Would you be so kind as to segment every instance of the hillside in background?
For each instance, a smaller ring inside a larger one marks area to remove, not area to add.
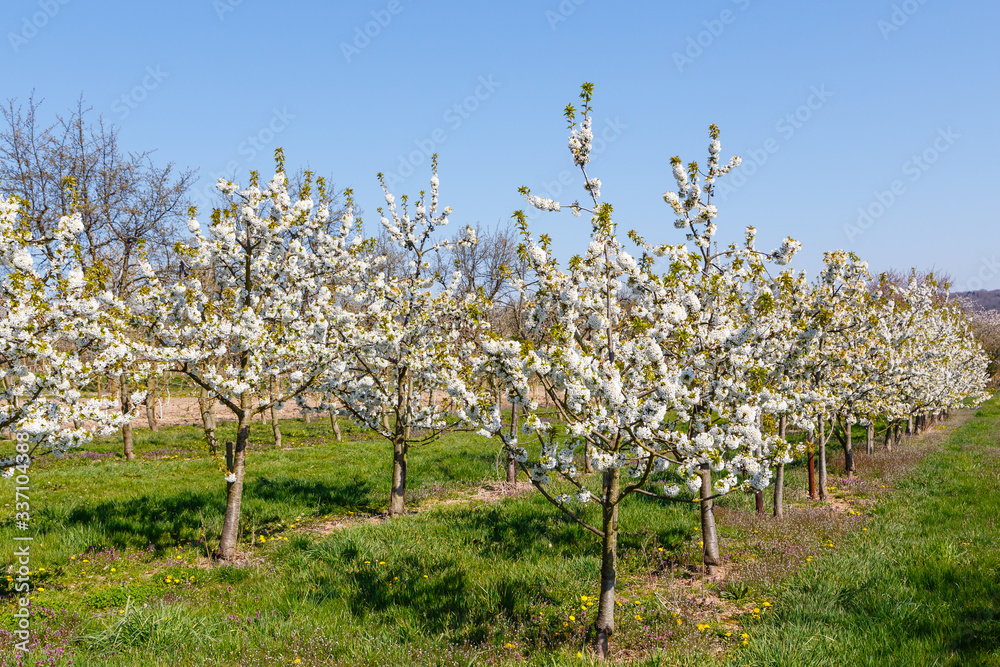
[[[1000,290],[974,290],[976,291],[959,292],[953,293],[954,296],[966,299],[975,305],[984,309],[1000,310]]]

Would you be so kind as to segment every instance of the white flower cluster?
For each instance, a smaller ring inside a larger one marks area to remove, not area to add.
[[[561,210],[561,206],[559,202],[546,198],[528,194],[525,197],[529,204],[541,210],[551,211],[555,211],[557,212]]]
[[[589,162],[593,139],[592,123],[590,115],[585,115],[582,121],[577,125],[572,128],[568,145],[576,165],[582,167]]]
[[[348,304],[338,292],[341,286],[359,284],[370,263],[353,240],[355,219],[350,204],[339,221],[332,221],[327,206],[316,206],[306,191],[314,185],[309,177],[305,190],[293,199],[280,164],[273,178],[261,189],[254,180],[247,189],[220,178],[218,189],[231,198],[231,205],[214,213],[205,235],[195,219],[187,225],[193,239],[178,251],[190,260],[191,272],[174,283],[164,283],[147,262],[143,266],[148,287],[137,296],[131,315],[150,334],[153,342],[140,346],[140,355],[189,376],[245,421],[256,411],[294,399],[315,382],[316,377],[340,361],[329,333],[351,319]],[[215,279],[202,280],[207,270]]]
[[[740,164],[738,158],[720,166],[721,146],[713,126],[706,171],[672,160],[677,189],[663,195],[692,246],[650,245],[631,232],[642,253],[638,258],[624,250],[598,199],[600,182],[585,180],[596,204],[588,250],[563,271],[522,226],[535,289],[520,291],[526,306],[525,343],[491,340],[481,346],[484,373],[497,383],[523,416],[521,433],[535,440],[538,454],[526,460],[534,484],[567,483],[578,487],[574,496],[559,495],[560,505],[572,497],[616,504],[614,495],[657,483],[665,497],[677,497],[684,489],[704,500],[738,489],[759,491],[771,483],[775,466],[791,462],[802,446],[792,446],[776,433],[779,417],[803,427],[830,413],[845,412],[845,418],[905,415],[932,405],[941,410],[982,391],[985,357],[958,317],[913,286],[879,308],[866,298],[866,265],[843,252],[828,254],[826,272],[810,287],[803,274],[787,269],[772,279],[766,263],[786,266],[801,246],[787,237],[779,249],[767,254],[755,249],[756,229],[746,228],[744,245],[713,248],[718,210],[711,200],[716,180]],[[570,443],[584,446],[586,461],[602,473],[600,493],[556,452],[556,436],[529,397],[535,384],[543,385],[566,423]],[[498,418],[483,427],[524,462],[527,448],[513,441]],[[575,127],[570,142],[575,162],[582,168],[580,127]],[[633,480],[623,491],[616,481],[621,470]]]
[[[0,282],[0,428],[27,436],[32,457],[51,452],[58,456],[89,441],[93,436],[111,433],[130,418],[109,402],[81,398],[81,389],[97,377],[118,372],[135,360],[125,333],[124,305],[104,291],[97,279],[90,282],[79,257],[76,237],[84,228],[79,214],[61,217],[50,236],[33,235],[23,221],[24,211],[15,199],[1,199],[0,204],[0,262],[9,268]],[[1,466],[7,472],[14,456]],[[36,263],[35,256],[47,259]]]

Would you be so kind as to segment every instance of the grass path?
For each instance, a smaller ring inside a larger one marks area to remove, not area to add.
[[[891,496],[878,504],[866,531],[856,534],[844,547],[788,581],[774,602],[774,611],[749,628],[747,644],[734,652],[725,665],[818,667],[848,665],[921,666],[1000,665],[1000,528],[996,525],[1000,509],[1000,407],[994,399],[953,432],[897,483]]]

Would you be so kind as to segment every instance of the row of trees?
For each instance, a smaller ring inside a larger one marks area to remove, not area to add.
[[[288,178],[280,151],[274,177],[264,184],[255,172],[244,188],[222,178],[217,186],[225,200],[204,230],[191,210],[188,241],[173,245],[171,264],[138,250],[128,267],[88,256],[83,213],[70,204],[54,233],[38,228],[25,194],[5,200],[0,231],[6,268],[1,299],[10,314],[0,332],[6,393],[0,425],[30,433],[35,445],[58,453],[87,439],[86,421],[104,430],[121,427],[142,395],[127,389],[168,373],[181,374],[235,415],[238,434],[227,455],[226,512],[217,555],[227,560],[236,554],[251,419],[296,399],[305,410],[339,411],[382,436],[393,450],[390,514],[404,511],[408,451],[454,429],[474,429],[499,440],[508,457],[508,480],[519,465],[546,499],[601,540],[602,561],[595,650],[606,657],[614,624],[619,504],[633,495],[700,504],[705,564],[709,572],[721,562],[712,501],[733,490],[762,491],[775,480],[775,509],[780,514],[783,467],[804,450],[818,453],[820,494],[825,494],[826,443],[838,424],[845,435],[846,472],[854,472],[850,424],[864,424],[871,447],[876,423],[891,429],[917,415],[934,415],[983,396],[987,361],[964,315],[932,280],[872,284],[865,263],[843,250],[826,254],[823,272],[811,282],[786,266],[800,245],[790,238],[770,253],[756,249],[754,228],[747,228],[743,242],[719,248],[713,191],[718,180],[740,164],[738,158],[722,163],[718,129],[712,125],[707,163],[672,161],[677,188],[663,196],[687,242],[655,245],[631,231],[632,254],[619,239],[611,205],[601,200],[601,180],[589,176],[592,85],[583,85],[581,110],[567,107],[571,151],[588,199],[565,205],[521,191],[534,207],[591,216],[590,245],[561,269],[547,236],[534,237],[521,210],[515,214],[522,242],[494,233],[483,246],[470,226],[449,240],[440,234],[452,210],[440,207],[436,162],[428,191],[398,199],[386,189],[378,236],[365,236],[349,190],[339,211],[323,178]],[[119,377],[123,398],[116,412],[81,392],[109,372]],[[808,433],[807,444],[791,445],[785,437],[786,425]],[[541,408],[532,389],[540,384],[551,407]],[[130,288],[122,291],[116,276],[128,273]],[[80,200],[72,178],[62,185]]]
[[[739,165],[738,157],[722,164],[718,129],[712,125],[706,164],[671,159],[677,189],[663,194],[688,244],[656,246],[629,232],[638,252],[630,255],[619,240],[610,205],[600,200],[600,180],[588,175],[592,87],[582,87],[582,114],[567,107],[570,130],[569,146],[588,195],[586,203],[560,204],[522,190],[530,204],[544,210],[591,214],[591,245],[563,270],[552,256],[548,239],[533,240],[522,213],[516,213],[525,238],[523,249],[538,284],[519,284],[528,305],[524,334],[516,339],[493,338],[482,350],[490,374],[526,418],[520,432],[506,428],[495,404],[482,425],[522,464],[549,500],[602,540],[601,592],[596,625],[596,653],[606,656],[614,622],[619,504],[633,493],[700,504],[705,567],[710,574],[721,563],[712,501],[733,490],[761,491],[777,476],[775,503],[780,515],[783,466],[790,463],[795,449],[783,438],[786,423],[818,440],[820,492],[825,499],[827,439],[838,422],[844,426],[847,473],[854,473],[850,424],[861,421],[871,435],[877,419],[892,424],[916,415],[933,415],[983,397],[987,361],[959,307],[943,299],[933,280],[870,289],[867,265],[849,252],[827,252],[822,273],[810,284],[803,273],[779,268],[787,264],[800,245],[789,237],[773,252],[758,251],[753,227],[747,227],[744,242],[721,248],[715,243],[717,210],[712,198],[717,181]],[[560,438],[529,397],[529,382],[539,379],[555,403],[570,437]],[[601,474],[581,477],[575,463],[580,450]],[[588,523],[578,507],[593,502],[600,506],[600,522]],[[526,448],[519,438],[525,434],[533,445]]]

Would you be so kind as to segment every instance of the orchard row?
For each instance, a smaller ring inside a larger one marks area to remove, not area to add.
[[[581,108],[567,107],[570,152],[582,178],[584,199],[565,204],[521,192],[534,208],[590,217],[590,243],[562,267],[554,256],[551,239],[533,234],[523,210],[514,214],[522,237],[514,256],[494,269],[503,278],[489,290],[449,260],[477,252],[481,241],[470,227],[448,240],[440,235],[452,210],[440,205],[436,166],[427,192],[397,200],[385,184],[379,237],[364,236],[348,191],[345,209],[334,215],[324,181],[307,174],[293,189],[279,151],[275,176],[265,183],[255,172],[244,186],[220,179],[218,187],[225,200],[205,227],[191,213],[189,240],[173,248],[180,261],[168,271],[143,256],[130,264],[87,263],[80,251],[81,218],[70,214],[46,231],[32,224],[29,207],[14,198],[0,202],[0,252],[8,267],[2,285],[0,427],[28,435],[29,441],[1,463],[9,472],[48,452],[57,454],[128,425],[147,385],[166,374],[179,374],[233,414],[239,426],[225,468],[226,515],[217,556],[226,560],[236,554],[251,418],[293,400],[307,411],[332,411],[349,417],[381,436],[393,452],[389,514],[404,511],[408,451],[454,429],[476,429],[506,452],[508,480],[521,469],[550,502],[600,540],[602,557],[595,651],[606,657],[614,622],[619,504],[634,494],[700,504],[705,566],[709,572],[721,563],[712,500],[735,490],[758,491],[776,483],[776,511],[780,512],[783,469],[807,446],[818,449],[821,490],[825,489],[825,445],[836,426],[865,425],[870,447],[877,423],[889,430],[910,419],[932,416],[985,397],[987,359],[964,313],[931,278],[900,283],[870,276],[865,263],[847,251],[826,252],[823,271],[813,279],[786,266],[800,245],[789,237],[775,251],[758,250],[751,226],[740,243],[719,247],[713,192],[740,159],[721,162],[718,129],[712,126],[706,163],[672,161],[676,188],[663,196],[683,243],[662,245],[629,231],[628,242],[619,236],[611,206],[601,199],[601,181],[588,173],[592,142],[591,85],[583,84]],[[122,390],[119,405],[88,397],[96,381],[111,376]],[[128,292],[108,289],[116,275],[134,273]],[[808,445],[788,443],[787,428],[806,433]],[[854,467],[849,436],[845,451],[848,474]],[[538,387],[545,391],[544,406],[534,399]]]

